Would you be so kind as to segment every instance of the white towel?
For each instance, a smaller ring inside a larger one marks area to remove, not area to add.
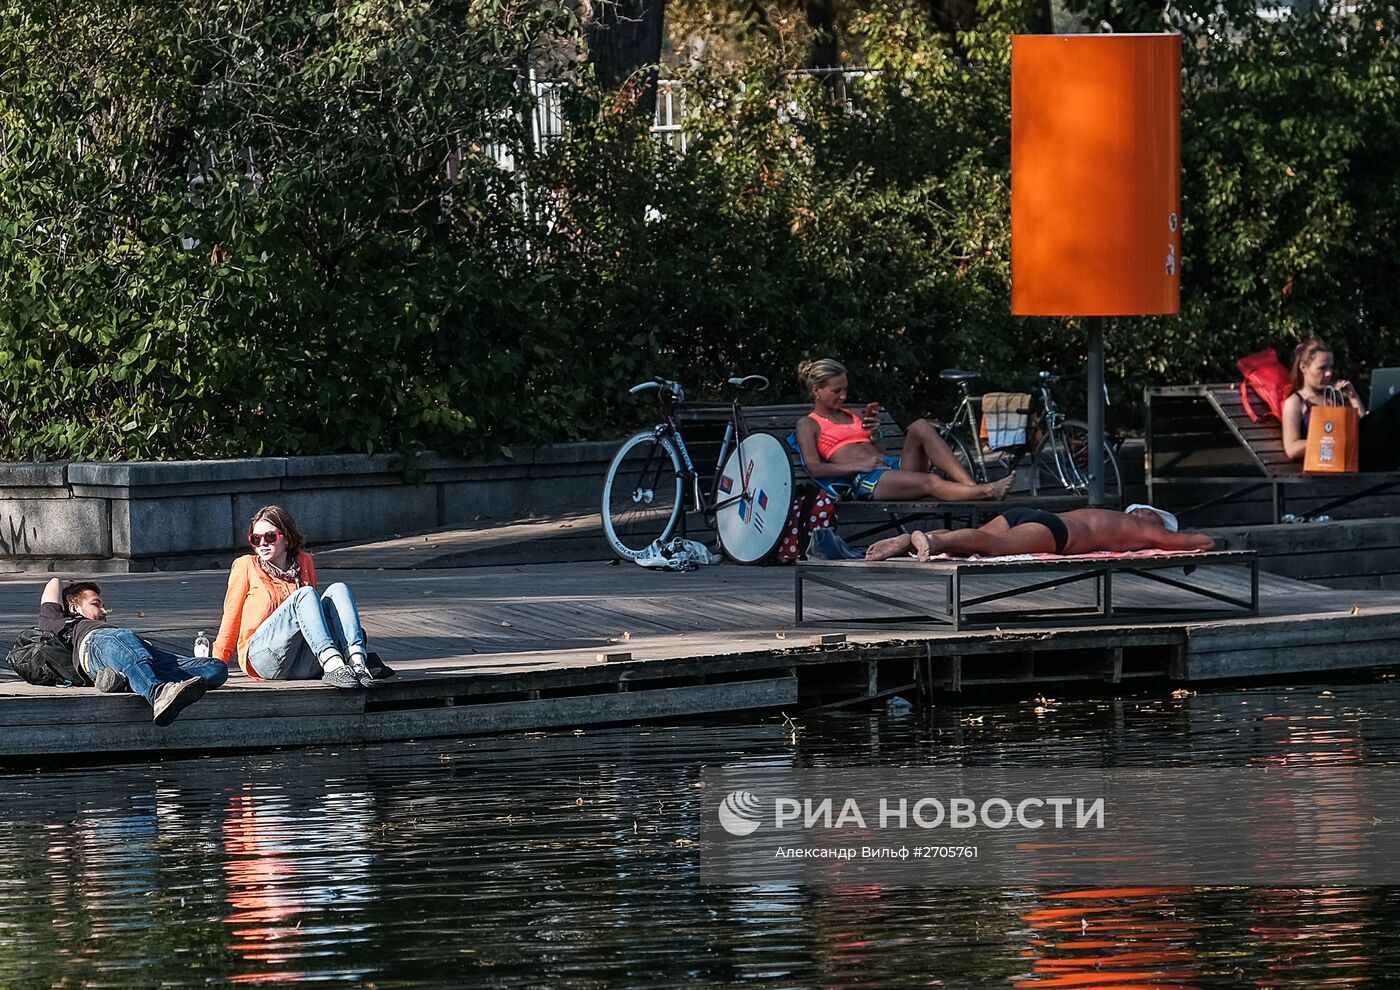
[[[1028,393],[986,393],[982,398],[983,422],[989,449],[993,450],[1025,446],[1032,396]]]

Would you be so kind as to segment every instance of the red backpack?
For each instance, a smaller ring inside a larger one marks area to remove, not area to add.
[[[1268,415],[1281,420],[1284,401],[1293,391],[1290,373],[1279,360],[1275,351],[1268,349],[1241,358],[1235,363],[1245,378],[1239,387],[1243,406],[1252,421],[1257,422]],[[1251,404],[1249,396],[1252,390],[1267,408],[1262,412],[1257,412]]]

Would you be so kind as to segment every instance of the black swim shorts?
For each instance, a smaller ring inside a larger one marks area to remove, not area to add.
[[[1014,507],[1003,512],[1002,516],[1012,528],[1027,523],[1036,523],[1042,525],[1053,534],[1056,554],[1064,554],[1069,535],[1065,524],[1056,514],[1039,509],[1020,507]]]

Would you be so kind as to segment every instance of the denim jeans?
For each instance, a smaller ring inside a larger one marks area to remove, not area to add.
[[[258,677],[273,680],[315,679],[322,675],[319,658],[333,648],[345,656],[352,652],[367,653],[366,640],[352,592],[344,583],[335,583],[326,588],[318,600],[314,588],[299,587],[258,627],[248,646],[248,664]]]
[[[104,669],[113,669],[125,675],[132,689],[153,704],[156,690],[163,684],[198,677],[204,680],[208,690],[224,684],[228,676],[227,664],[217,659],[181,657],[156,647],[137,636],[132,630],[105,626],[91,632],[85,641],[88,674],[93,678]]]

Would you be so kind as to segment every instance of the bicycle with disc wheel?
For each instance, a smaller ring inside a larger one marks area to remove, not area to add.
[[[687,505],[711,519],[725,557],[740,563],[756,563],[767,558],[777,547],[792,495],[792,472],[786,449],[773,435],[748,432],[738,398],[714,407],[727,413],[724,434],[709,485],[705,485],[686,444],[676,415],[686,401],[681,383],[657,377],[629,388],[630,395],[655,390],[661,405],[660,422],[625,439],[607,468],[602,493],[602,518],[605,537],[617,557],[635,560],[645,557],[653,544],[685,535],[685,514]],[[728,378],[727,383],[737,390],[766,388],[769,380],[759,375]]]

